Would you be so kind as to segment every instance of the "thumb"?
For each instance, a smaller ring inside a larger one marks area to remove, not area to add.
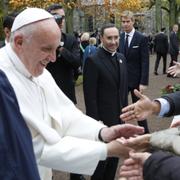
[[[138,152],[130,151],[129,154],[130,157],[135,160],[140,160],[142,155],[144,154],[140,152]]]
[[[129,156],[133,159],[142,163],[143,165],[144,163],[144,162],[148,159],[151,154],[147,152],[136,152],[130,151],[129,154]]]
[[[136,89],[135,88],[134,93],[138,98],[143,99],[144,97],[142,93]]]

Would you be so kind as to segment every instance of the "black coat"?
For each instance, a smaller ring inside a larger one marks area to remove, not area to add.
[[[180,158],[179,156],[175,156],[169,153],[160,151],[152,154],[146,161],[143,168],[143,172],[144,180],[180,180],[180,170],[179,172],[180,166]]]
[[[83,74],[83,80],[84,94],[86,110],[86,114],[96,119],[104,122],[107,126],[111,126],[120,123],[119,115],[120,115],[122,107],[127,106],[127,75],[125,57],[121,54],[117,53],[117,58],[119,69],[118,73],[116,68],[115,69],[111,61],[111,54],[102,48],[98,48],[96,53],[92,56],[88,57],[85,63]],[[120,82],[119,80],[120,77]]]
[[[57,57],[56,62],[52,63],[52,62],[48,64],[47,68],[50,72],[55,80],[60,89],[65,93],[67,97],[71,99],[76,104],[75,89],[74,72],[77,70],[80,65],[80,54],[79,50],[78,43],[75,37],[71,35],[69,35],[62,33],[62,41],[64,42],[63,49],[61,52],[61,54],[57,49]]]
[[[128,49],[127,58],[126,56],[127,62],[128,80],[128,87],[132,88],[136,88],[139,87],[140,84],[144,85],[148,85],[149,77],[149,57],[148,42],[148,38],[141,34],[140,32],[136,31],[135,31],[130,45]],[[124,54],[124,49],[125,49],[124,45],[125,45],[125,32],[121,33],[120,38],[119,52],[123,54]]]
[[[154,40],[155,50],[157,53],[166,54],[168,53],[168,39],[167,35],[164,34],[164,33],[160,33],[156,35]]]
[[[169,53],[172,55],[177,56],[179,52],[179,42],[178,37],[176,33],[172,31],[170,35],[170,42]]]
[[[29,130],[20,112],[19,106],[13,89],[4,73],[0,69],[0,104],[1,102],[0,109],[0,165],[0,179],[3,180],[40,180],[40,179],[34,154],[32,142],[32,138]]]

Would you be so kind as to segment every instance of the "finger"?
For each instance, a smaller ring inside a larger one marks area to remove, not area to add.
[[[125,122],[128,121],[132,120],[136,120],[136,116],[132,115],[130,112],[126,112],[120,115],[120,119]]]
[[[171,124],[170,128],[171,128],[175,127],[180,126],[180,122],[176,122],[172,124]]]
[[[137,162],[133,159],[131,158],[127,158],[129,159],[124,160],[122,167],[123,167],[123,165],[127,166],[135,164]]]
[[[142,93],[136,89],[135,88],[134,93],[138,98],[143,99],[144,97]]]
[[[115,140],[118,141],[120,143],[125,145],[127,142],[127,140],[123,137],[119,138]]]
[[[143,177],[141,176],[138,176],[134,177],[129,177],[128,180],[143,180]]]
[[[141,176],[142,172],[141,174],[141,170],[137,169],[133,169],[135,170],[124,171],[120,171],[119,175],[121,176],[119,177],[130,177],[137,176]]]
[[[131,104],[131,105],[124,107],[122,110],[123,113],[130,111],[134,109],[134,104]]]
[[[175,61],[174,62],[173,60],[173,64],[176,65],[179,63]]]

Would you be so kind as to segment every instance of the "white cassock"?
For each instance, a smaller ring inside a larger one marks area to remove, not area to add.
[[[50,180],[52,177],[52,173],[51,168],[58,170],[91,175],[94,171],[100,159],[101,160],[105,160],[107,155],[107,146],[98,140],[98,135],[99,131],[104,125],[85,115],[79,110],[75,106],[63,93],[56,84],[50,73],[45,69],[42,75],[36,78],[32,77],[23,64],[12,49],[9,43],[5,47],[0,50],[0,68],[4,71],[15,91],[17,97],[21,112],[27,124],[31,131],[34,149],[35,154],[40,174],[42,180]]]

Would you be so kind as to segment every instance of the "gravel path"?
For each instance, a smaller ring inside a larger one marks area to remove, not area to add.
[[[162,60],[160,63],[159,70],[158,74],[160,75],[156,76],[153,74],[154,68],[155,59],[155,55],[151,55],[150,58],[150,81],[149,86],[145,93],[147,95],[152,99],[160,96],[161,94],[161,88],[164,88],[166,85],[171,84],[180,83],[180,79],[178,78],[167,78],[165,74],[164,76],[162,73]],[[170,123],[172,118],[165,118],[161,120],[156,117],[152,117],[148,119],[149,125],[151,132],[152,132],[169,127]],[[83,98],[82,85],[76,87],[76,92],[78,103],[77,105],[79,109],[81,109],[84,113],[84,102]],[[54,179],[52,180],[69,180],[69,175],[70,174],[61,172],[55,171],[54,171]],[[168,59],[167,68],[170,60],[170,57],[168,55]],[[88,180],[90,179],[87,175],[86,178]],[[136,122],[131,122],[134,123]]]

